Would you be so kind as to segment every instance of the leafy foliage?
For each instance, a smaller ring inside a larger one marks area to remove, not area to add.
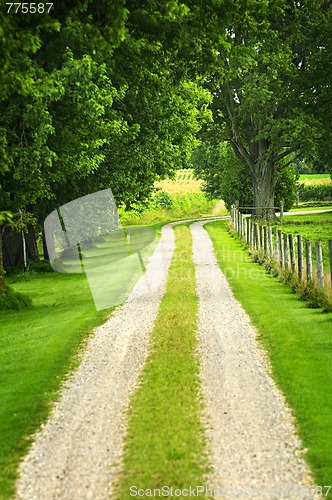
[[[18,292],[16,292],[11,288],[7,286],[4,291],[0,295],[0,310],[20,310],[30,308],[32,304],[30,297]]]
[[[233,204],[238,204],[242,207],[252,207],[254,203],[254,196],[252,180],[252,173],[245,163],[236,156],[229,143],[225,141],[215,145],[211,143],[204,143],[193,153],[192,160],[196,174],[200,178],[204,179],[204,191],[212,198],[222,198],[225,202],[227,208],[230,209]],[[289,210],[295,202],[296,196],[297,178],[292,163],[281,170],[277,174],[274,202],[274,206],[280,206],[281,201],[283,201],[285,210]],[[244,209],[241,211],[251,213],[251,210]]]
[[[304,202],[309,201],[332,201],[332,185],[310,185],[300,184],[299,189],[299,194],[300,200]]]
[[[254,195],[255,206],[273,206],[277,172],[285,166],[283,160],[294,161],[293,153],[301,158],[317,155],[317,146],[324,141],[328,152],[331,144],[329,134],[331,118],[331,105],[326,102],[331,80],[329,76],[330,67],[329,50],[331,42],[331,3],[312,0],[295,3],[266,0],[262,2],[242,2],[230,1],[222,17],[218,1],[211,9],[210,20],[206,29],[201,25],[204,35],[196,33],[203,45],[203,51],[195,53],[207,75],[206,84],[214,98],[212,106],[215,124],[219,124],[220,141],[229,140],[235,153],[251,172]],[[326,63],[329,67],[326,75],[322,69]],[[319,117],[323,109],[324,117]],[[319,31],[320,24],[324,30]]]
[[[150,24],[167,22],[171,27],[187,10],[171,1],[161,13],[157,4],[150,3],[147,14],[137,2],[114,2],[110,0],[72,2],[70,7],[60,0],[47,16],[19,15],[5,15],[0,33],[0,42],[6,47],[0,58],[0,160],[0,213],[18,213],[21,209],[31,213],[42,223],[46,215],[56,207],[74,199],[98,190],[111,187],[118,205],[124,204],[128,210],[135,203],[146,201],[152,192],[155,178],[163,178],[187,161],[196,142],[196,134],[205,122],[212,118],[207,106],[211,98],[209,92],[194,81],[175,76],[172,50],[151,37]]]

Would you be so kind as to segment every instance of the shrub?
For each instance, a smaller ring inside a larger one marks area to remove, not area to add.
[[[301,202],[316,201],[332,201],[332,185],[325,184],[319,185],[310,185],[300,184],[298,189],[300,200]]]
[[[173,199],[167,192],[163,191],[158,193],[154,196],[153,203],[157,209],[161,209],[170,210],[173,206]]]
[[[31,261],[29,265],[29,270],[39,273],[49,272],[53,272],[53,269],[49,261],[42,261],[38,263]]]
[[[3,295],[0,295],[0,310],[19,310],[29,308],[31,307],[32,303],[30,298],[20,293],[16,292],[12,289],[10,287],[6,286],[5,290]]]

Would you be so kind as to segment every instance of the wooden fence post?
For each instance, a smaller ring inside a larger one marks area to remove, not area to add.
[[[259,242],[259,224],[257,223],[255,223],[256,239],[256,250],[258,251],[260,249]]]
[[[289,265],[288,267],[289,262],[288,251],[288,234],[284,234],[284,267],[287,272]]]
[[[294,236],[291,234],[289,234],[289,246],[290,254],[291,270],[294,271],[295,271],[296,267],[295,250],[294,241]]]
[[[268,248],[267,229],[267,226],[264,226],[263,229],[263,238],[264,244],[263,242],[264,254],[266,257]]]
[[[272,258],[273,256],[273,245],[272,230],[271,226],[268,226],[268,249],[269,257]]]
[[[324,288],[324,271],[323,264],[322,249],[322,245],[320,241],[316,241],[318,242],[315,242],[316,256],[317,276],[318,285],[320,288]]]
[[[250,219],[248,216],[246,219],[246,229],[247,239],[247,243],[249,246],[250,248]]]
[[[275,228],[273,232],[274,234],[274,259],[277,263],[279,255],[278,254],[278,232],[276,228]]]
[[[279,252],[279,262],[282,269],[283,266],[283,250],[282,235],[282,231],[280,230],[278,230],[278,234]]]
[[[309,240],[305,240],[306,256],[306,264],[307,282],[308,282],[312,280],[312,260],[311,241]]]
[[[263,229],[261,225],[260,224],[258,225],[259,229],[259,248],[262,249],[263,247]]]
[[[298,267],[298,277],[301,282],[303,279],[303,246],[302,237],[301,235],[297,235],[297,247]]]
[[[332,284],[332,240],[328,240],[328,246],[329,260],[330,270],[331,286]]]
[[[280,203],[280,223],[283,224],[284,218],[284,203],[282,200]]]

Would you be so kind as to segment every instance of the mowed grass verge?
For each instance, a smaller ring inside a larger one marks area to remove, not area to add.
[[[203,476],[207,469],[204,432],[201,420],[201,413],[203,406],[200,385],[196,334],[198,301],[195,288],[195,273],[191,248],[191,235],[187,225],[175,226],[176,248],[169,271],[166,292],[162,300],[151,338],[151,349],[141,376],[139,386],[132,397],[128,417],[128,426],[123,457],[123,468],[116,493],[116,499],[129,499],[131,490],[135,494],[139,490],[151,490],[169,486],[175,489],[204,484]]]
[[[306,458],[313,472],[317,486],[331,485],[332,475],[332,313],[324,314],[320,310],[307,308],[305,303],[300,301],[291,289],[266,273],[260,265],[253,262],[237,240],[231,237],[224,222],[215,222],[205,226],[212,240],[220,267],[226,276],[236,297],[242,304],[257,329],[258,337],[267,351],[272,364],[272,374],[283,392],[296,417],[300,436],[307,451]]]
[[[94,327],[106,320],[111,310],[96,311],[89,287],[84,275],[75,275],[63,274],[55,273],[41,273],[30,281],[12,284],[14,289],[31,297],[33,304],[32,308],[28,310],[0,312],[0,485],[0,499],[10,499],[14,493],[18,464],[28,449],[31,440],[30,435],[36,431],[49,414],[51,402],[57,397],[60,386],[69,370],[76,365],[80,348]]]

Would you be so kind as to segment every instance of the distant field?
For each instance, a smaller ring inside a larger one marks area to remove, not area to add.
[[[300,182],[305,184],[306,185],[328,184],[332,183],[331,177],[330,174],[301,174],[300,177]]]
[[[194,178],[194,174],[192,169],[186,169],[177,171],[176,176],[174,180],[166,179],[160,182],[156,182],[155,187],[159,188],[166,192],[170,194],[178,194],[197,193],[202,191],[202,187],[203,181]]]
[[[174,180],[167,179],[155,183],[155,187],[159,188],[170,194],[184,194],[201,192],[202,190],[203,181],[195,179],[193,169],[185,169],[177,171],[177,172]],[[307,185],[328,184],[332,183],[331,175],[327,174],[301,174],[299,181]]]

